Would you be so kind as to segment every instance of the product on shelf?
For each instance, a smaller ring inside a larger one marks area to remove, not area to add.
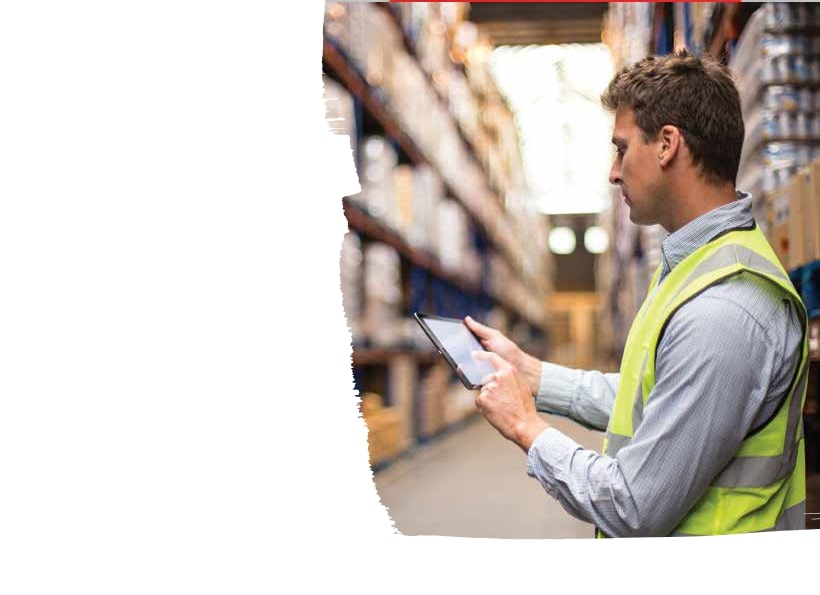
[[[820,7],[811,3],[763,3],[762,14],[765,26],[772,29],[780,29],[784,28],[816,26],[816,23],[820,21]]]
[[[820,119],[817,107],[817,85],[820,81],[820,54],[815,53],[820,40],[820,31],[811,27],[815,13],[804,5],[775,3],[767,3],[750,17],[738,41],[729,63],[738,84],[746,129],[746,133],[737,182],[738,188],[752,193],[754,216],[784,261],[788,261],[788,193],[784,190],[794,179],[798,171],[820,155]]]
[[[379,136],[371,136],[363,140],[360,156],[360,176],[361,192],[351,197],[356,203],[364,207],[370,215],[389,225],[396,225],[396,214],[393,207],[395,203],[395,182],[393,174],[398,162],[398,155],[386,138]]]
[[[773,85],[765,88],[763,92],[762,104],[764,109],[776,111],[812,111],[816,109],[817,105],[817,93],[808,88],[800,88],[790,85]]]
[[[393,172],[394,192],[394,203],[390,209],[393,213],[392,219],[394,228],[399,231],[401,235],[409,240],[414,222],[414,168],[409,165],[400,165],[395,168]]]
[[[794,7],[770,2],[751,16],[744,29],[730,61],[730,66],[735,74],[742,101],[744,112],[750,111],[752,105],[762,102],[769,109],[812,109],[809,105],[812,101],[811,87],[820,83],[820,32],[815,28],[810,28],[811,20],[807,21],[796,13],[787,19],[772,15],[793,11]],[[771,92],[767,89],[773,85],[798,85],[798,89],[789,89],[785,94],[780,90]],[[773,96],[782,96],[783,101],[772,101]],[[788,22],[788,25],[772,25],[773,22]],[[799,91],[800,98],[794,97],[791,91]],[[766,96],[761,100],[761,94]]]
[[[437,362],[423,375],[420,385],[420,401],[418,409],[418,423],[417,434],[423,438],[432,437],[446,427],[445,408],[445,396],[454,376],[452,371],[445,361]]]
[[[433,85],[438,93],[444,98],[448,97],[450,79],[453,71],[452,64],[449,59],[447,32],[446,26],[439,15],[434,15],[433,19],[422,29],[416,43],[416,51],[421,67],[430,77]]]
[[[450,271],[458,273],[470,279],[476,280],[480,274],[481,262],[471,242],[471,232],[468,219],[462,207],[455,201],[451,199],[446,199],[439,202],[437,209],[437,218],[439,233],[437,245],[439,260],[444,268]]]
[[[362,282],[363,258],[360,238],[354,233],[348,232],[343,239],[341,252],[340,267],[340,275],[343,307],[348,325],[351,331],[354,346],[363,342],[364,338],[362,335],[361,320],[363,310],[362,289]]]
[[[469,141],[474,143],[480,132],[479,107],[464,75],[458,71],[451,76],[449,87],[449,94],[450,110],[458,122],[465,135]]]
[[[432,15],[432,8],[431,3],[397,3],[392,6],[397,12],[401,28],[404,30],[412,45],[416,45],[423,31],[427,25]]]
[[[746,118],[747,134],[746,138],[753,148],[759,146],[761,141],[811,140],[815,138],[817,115],[813,109],[805,110],[774,108],[765,108],[757,105]]]
[[[771,194],[769,199],[772,221],[772,225],[769,240],[785,268],[792,270],[820,259],[820,160],[816,160],[808,167],[802,167],[788,182]]]
[[[343,86],[326,76],[323,76],[324,98],[326,109],[326,120],[331,131],[336,134],[348,136],[350,140],[351,150],[355,151],[357,139],[356,135],[355,116],[354,106],[352,97]]]
[[[771,226],[770,231],[769,241],[774,251],[784,268],[789,269],[789,263],[790,242],[789,235],[789,196],[784,187],[782,187],[767,196],[770,207]]]
[[[368,450],[371,465],[378,465],[398,455],[401,448],[401,415],[396,407],[383,407],[383,400],[381,396],[375,393],[365,393],[362,398],[362,412],[364,420],[368,428]]]
[[[760,160],[749,164],[753,167],[757,167],[763,176],[763,191],[767,193],[772,192],[785,185],[796,173],[799,168],[807,165],[811,162],[814,151],[813,147],[807,144],[791,142],[770,142],[763,145],[760,154]]]
[[[413,183],[413,196],[412,200],[413,220],[409,237],[410,244],[435,252],[438,235],[437,207],[444,195],[443,184],[433,168],[427,165],[420,165],[415,168]]]
[[[399,52],[401,42],[390,21],[390,17],[384,10],[369,10],[368,17],[367,75],[366,79],[371,86],[382,87],[391,77],[395,66],[393,59]]]
[[[368,41],[367,36],[367,15],[369,10],[365,5],[358,3],[325,3],[325,20],[324,27],[326,35],[340,46],[346,53],[351,62],[360,73],[366,74]]]
[[[794,269],[812,261],[814,254],[814,240],[807,217],[809,213],[810,191],[810,171],[806,168],[802,168],[785,187],[785,193],[788,197],[789,213],[789,238],[788,269]]]
[[[346,48],[350,47],[351,43],[350,28],[350,19],[347,4],[339,2],[326,2],[323,26],[324,34],[325,38],[332,40],[341,47]]]
[[[653,13],[653,5],[649,3],[633,3],[610,3],[605,17],[603,36],[613,55],[613,59],[616,69],[635,63],[649,54],[649,41],[652,37]]]
[[[363,416],[368,417],[378,412],[383,408],[384,404],[383,398],[379,393],[367,392],[362,394],[360,407]]]
[[[365,290],[363,328],[371,344],[377,347],[391,347],[397,345],[401,338],[401,327],[400,312],[402,297],[400,275],[400,262],[398,254],[393,248],[381,243],[372,243],[364,248],[364,286]]]
[[[809,169],[809,183],[807,209],[805,216],[805,220],[807,227],[807,237],[810,237],[809,242],[813,249],[810,260],[816,261],[820,260],[820,157],[814,160]]]
[[[412,247],[434,251],[439,240],[438,234],[439,224],[437,207],[443,196],[442,181],[430,166],[397,165],[398,159],[396,152],[385,137],[373,136],[364,140],[361,153],[361,192],[351,198],[371,215],[396,232]]]

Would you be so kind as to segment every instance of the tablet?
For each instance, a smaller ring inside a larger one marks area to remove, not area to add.
[[[439,352],[453,369],[461,381],[468,389],[477,390],[481,388],[481,382],[485,377],[494,372],[494,368],[487,362],[480,361],[473,358],[472,351],[486,351],[480,343],[478,339],[466,325],[463,320],[415,313],[414,317]]]

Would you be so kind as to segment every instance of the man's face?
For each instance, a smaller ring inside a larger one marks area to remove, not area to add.
[[[664,192],[659,156],[661,145],[660,140],[645,142],[641,132],[634,120],[634,114],[631,108],[621,107],[616,112],[612,141],[616,148],[616,158],[612,166],[609,177],[610,183],[620,186],[624,200],[630,209],[630,220],[635,224],[650,225],[661,222],[663,216]]]

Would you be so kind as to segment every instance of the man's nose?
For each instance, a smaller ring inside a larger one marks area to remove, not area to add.
[[[609,174],[609,182],[614,185],[620,185],[622,182],[620,169],[617,160],[614,161]]]

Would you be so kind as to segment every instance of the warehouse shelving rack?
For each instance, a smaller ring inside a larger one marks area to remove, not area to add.
[[[323,59],[326,66],[361,104],[362,108],[377,122],[413,164],[431,164],[414,142],[380,103],[362,76],[345,56],[344,51],[328,40],[324,40]],[[378,221],[346,201],[345,212],[349,223],[356,231],[389,244],[418,265],[432,273],[434,277],[452,282],[458,287],[474,292],[478,289],[468,282],[443,272],[433,259],[417,249],[413,249],[399,234],[390,230]],[[504,215],[500,208],[497,213],[499,223],[490,223],[471,210],[469,205],[462,200],[462,205],[469,214],[483,241],[490,244],[513,264],[517,261],[521,248],[511,242],[521,236],[507,226],[502,233],[491,233],[492,228],[504,227]],[[524,319],[533,327],[542,332],[545,327],[545,320],[536,318],[501,294],[493,293],[490,297],[507,309]],[[444,181],[449,195],[461,200],[462,196]],[[535,292],[544,287],[533,287]],[[485,287],[481,292],[490,293]]]
[[[451,184],[415,142],[412,132],[404,129],[385,105],[381,89],[370,84],[344,49],[326,35],[323,41],[323,68],[326,74],[340,83],[354,98],[360,136],[383,133],[394,145],[399,155],[399,163],[430,166],[440,174],[447,194],[459,202],[469,217],[473,231],[473,244],[482,258],[482,275],[477,279],[445,269],[433,254],[412,244],[399,232],[372,216],[363,208],[348,198],[343,199],[343,209],[350,230],[360,236],[364,242],[380,242],[392,247],[400,255],[405,314],[426,309],[445,316],[462,316],[468,313],[481,320],[495,306],[502,308],[517,328],[526,328],[525,336],[519,338],[522,346],[537,353],[546,353],[548,317],[544,307],[547,287],[543,279],[528,277],[519,271],[523,247],[519,244],[521,233],[515,222],[506,215],[499,188],[493,184],[465,130],[457,118],[450,114],[462,149],[475,167],[482,171],[486,189],[481,210],[476,209],[476,197],[467,196]],[[435,351],[412,345],[399,345],[388,349],[354,344],[352,363],[355,384],[361,393],[371,391],[385,395],[385,403],[401,408],[405,419],[403,453],[458,426],[462,419],[430,431],[424,429],[419,421],[426,403],[421,387],[424,378],[431,370],[447,366]],[[500,255],[518,275],[514,281],[526,289],[530,302],[522,304],[508,295],[493,288],[488,282],[490,252]],[[404,51],[419,64],[419,59],[411,41],[390,6],[377,4],[377,10],[386,11],[401,37]],[[447,101],[436,88],[430,75],[422,68],[428,86],[433,89],[441,106],[447,108]],[[390,460],[374,462],[374,469],[382,468]]]
[[[400,33],[403,47],[406,53],[413,58],[416,62],[420,62],[418,54],[413,43],[404,27],[403,28],[395,12],[389,3],[377,2],[373,5],[384,11],[390,18],[393,25]],[[484,168],[476,156],[476,148],[469,138],[458,118],[454,118],[455,127],[464,146],[468,148],[468,152],[472,158],[476,166]],[[447,101],[438,89],[428,71],[423,71],[427,80],[429,87],[433,89],[441,105],[447,108]],[[487,180],[496,200],[502,195],[501,191],[491,180]]]

